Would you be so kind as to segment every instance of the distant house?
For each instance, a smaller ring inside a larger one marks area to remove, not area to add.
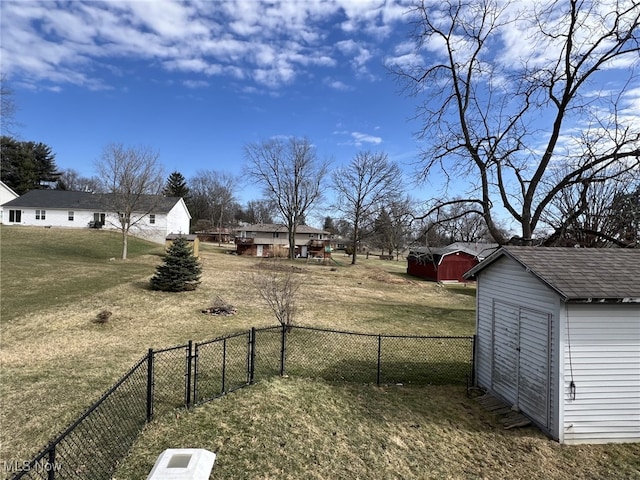
[[[111,210],[114,203],[111,194],[97,194],[82,192],[43,189],[30,191],[8,202],[3,206],[5,214],[4,224],[12,225],[81,228],[96,228],[117,229],[119,224],[118,213]],[[140,220],[131,228],[130,234],[158,243],[164,243],[168,234],[188,234],[191,217],[183,199],[178,197],[167,197],[146,195],[141,198],[138,211],[133,213],[133,217]]]
[[[249,255],[261,257],[287,256],[289,247],[288,231],[286,226],[278,224],[257,224],[242,226],[237,229],[235,238],[236,252],[240,255]],[[297,257],[323,257],[330,256],[330,232],[303,225],[299,225],[296,230],[295,245],[295,252]]]
[[[330,243],[332,250],[346,250],[349,246],[353,244],[353,240],[347,238],[331,236],[330,241]]]
[[[475,382],[524,414],[555,440],[569,444],[623,442],[640,442],[640,249],[590,249],[507,246],[502,248],[468,272],[467,276],[476,275],[477,282]]]
[[[20,196],[8,186],[4,182],[0,181],[0,224],[4,222],[4,210],[3,205],[8,202]]]
[[[434,248],[426,247],[419,247],[411,249],[407,258],[407,274],[439,282],[465,282],[463,275],[498,248],[498,243],[483,243],[457,242],[447,246]]]
[[[213,243],[232,243],[234,238],[234,231],[229,228],[214,228],[212,229],[204,230],[195,232],[200,240],[200,241],[204,242]]]

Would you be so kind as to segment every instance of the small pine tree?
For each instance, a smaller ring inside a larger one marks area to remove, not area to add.
[[[195,290],[200,282],[200,278],[202,269],[197,259],[193,255],[192,250],[185,237],[178,237],[168,249],[167,253],[164,259],[164,263],[156,268],[156,273],[150,280],[152,290],[158,290],[170,292],[178,292]]]

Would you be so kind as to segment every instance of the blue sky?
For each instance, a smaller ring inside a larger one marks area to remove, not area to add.
[[[431,39],[417,52],[410,40],[412,0],[195,0],[188,2],[168,0],[53,1],[1,0],[1,66],[19,108],[15,120],[23,125],[16,131],[21,139],[44,142],[53,148],[59,169],[74,169],[84,176],[91,176],[105,146],[113,142],[151,147],[158,151],[167,174],[177,170],[189,179],[202,169],[239,175],[244,161],[243,146],[275,137],[307,137],[316,147],[319,158],[332,160],[334,168],[348,162],[361,150],[382,151],[404,167],[409,195],[420,201],[439,196],[445,176],[434,173],[423,186],[413,185],[415,164],[429,136],[420,143],[413,134],[422,127],[414,118],[419,99],[405,96],[386,66],[428,65],[447,53],[436,39]],[[527,0],[509,2],[498,0],[507,15],[520,15],[520,21],[504,21],[485,58],[505,75],[492,77],[508,91],[509,74],[527,60],[528,65],[544,67],[561,53],[562,43],[536,43],[531,8],[538,4]],[[636,57],[601,66],[599,75],[584,89],[585,98],[605,98],[616,93],[638,64]],[[640,108],[640,87],[635,76],[627,85],[616,115],[630,125],[637,125]],[[584,32],[597,32],[612,7],[599,3]],[[561,140],[567,152],[574,150],[582,129],[590,126],[574,123]],[[436,22],[446,20],[446,6],[437,0],[425,2]],[[473,177],[453,177],[453,195],[473,189]],[[237,193],[240,202],[259,198],[260,192],[250,184]],[[563,22],[563,14],[554,9],[553,21]],[[545,145],[530,145],[532,157]],[[540,119],[540,139],[545,137],[545,123]],[[626,7],[639,8],[632,0],[622,0]],[[589,48],[589,36],[584,36],[582,48]],[[459,51],[464,56],[465,46],[462,42]]]
[[[157,150],[168,173],[178,170],[188,179],[201,169],[240,174],[245,144],[280,136],[305,136],[316,146],[318,157],[330,159],[337,165],[350,161],[359,150],[381,151],[408,168],[418,158],[418,144],[413,134],[419,125],[410,119],[414,113],[415,101],[404,96],[384,65],[405,49],[410,28],[407,2],[365,1],[292,1],[261,3],[254,0],[186,3],[169,1],[43,2],[2,0],[2,66],[18,108],[16,120],[22,124],[17,133],[24,140],[42,141],[52,147],[60,169],[74,169],[84,176],[93,176],[95,163],[106,144],[148,145]],[[260,195],[247,186],[240,196],[245,200]]]

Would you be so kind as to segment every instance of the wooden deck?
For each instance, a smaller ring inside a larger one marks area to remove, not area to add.
[[[487,393],[476,398],[476,400],[485,410],[490,411],[499,416],[500,423],[503,424],[505,429],[510,429],[519,427],[523,427],[531,425],[531,421],[518,410],[508,406],[502,400],[498,399],[492,395]]]

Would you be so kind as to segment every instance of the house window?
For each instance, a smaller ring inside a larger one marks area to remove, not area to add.
[[[279,232],[273,232],[273,238],[279,238]]]
[[[46,218],[46,211],[44,210],[36,210],[35,213],[35,219],[38,220],[45,220]]]
[[[21,221],[21,210],[9,210],[9,222],[12,223],[20,223]]]
[[[151,224],[155,224],[156,222],[156,215],[154,214],[150,214],[149,217],[149,223]]]
[[[68,221],[74,221],[74,211],[69,211],[68,214]]]

